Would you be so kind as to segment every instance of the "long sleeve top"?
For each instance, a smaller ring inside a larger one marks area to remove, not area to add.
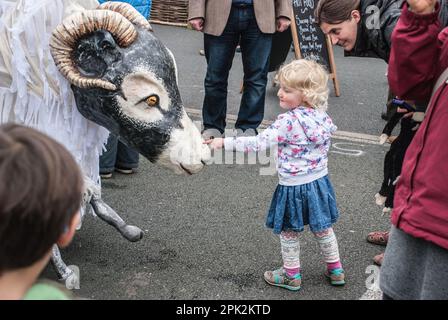
[[[439,88],[434,88],[436,81],[440,75],[448,66],[448,27],[442,30],[438,17],[440,8],[439,4],[433,14],[419,15],[409,11],[406,3],[400,18],[392,36],[392,48],[388,74],[390,86],[394,93],[405,99],[421,101],[428,101],[433,90],[436,89],[423,121],[407,151],[404,159],[400,178],[395,191],[394,208],[391,219],[393,224],[405,232],[415,237],[430,241],[441,247],[448,249],[448,187],[447,181],[448,173],[448,149],[445,144],[448,136],[448,86],[445,82]]]
[[[326,112],[312,108],[300,106],[285,113],[278,116],[275,122],[257,136],[251,137],[224,138],[225,149],[234,150],[244,152],[256,152],[275,147],[277,148],[276,157],[279,180],[279,184],[288,186],[306,184],[322,177],[328,174],[327,166],[331,135],[337,128],[333,123],[331,119]]]

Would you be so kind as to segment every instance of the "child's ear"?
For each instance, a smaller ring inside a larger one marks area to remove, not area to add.
[[[60,247],[62,248],[68,246],[73,238],[76,231],[76,229],[80,222],[80,212],[78,211],[73,217],[70,222],[63,234],[60,236],[56,244]]]

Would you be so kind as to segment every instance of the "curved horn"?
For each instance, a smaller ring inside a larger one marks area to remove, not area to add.
[[[120,47],[127,47],[136,40],[137,32],[132,23],[119,13],[107,10],[86,10],[72,15],[66,18],[53,32],[50,42],[50,50],[56,65],[61,73],[73,84],[81,88],[89,88],[96,87],[103,88],[107,90],[116,90],[116,86],[110,82],[99,79],[91,78],[86,77],[80,74],[72,59],[72,54],[77,41],[83,36],[94,31],[102,29],[109,31],[114,37]]]
[[[121,2],[108,1],[100,5],[97,9],[104,10],[109,10],[120,13],[122,15],[134,24],[145,28],[150,31],[153,31],[151,26],[147,20],[131,5],[129,3]]]

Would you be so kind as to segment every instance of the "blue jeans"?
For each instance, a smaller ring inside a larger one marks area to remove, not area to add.
[[[110,134],[106,145],[106,150],[100,157],[100,174],[110,173],[114,171],[116,167],[124,168],[126,169],[137,168],[139,159],[139,153],[136,151],[130,148],[118,140],[117,136]]]
[[[214,128],[224,133],[226,122],[228,77],[232,64],[236,47],[240,42],[244,72],[244,88],[237,120],[235,127],[245,130],[251,128],[256,129],[263,120],[269,58],[272,42],[272,34],[266,34],[261,32],[256,22],[254,10],[252,6],[241,8],[232,6],[228,21],[223,34],[219,36],[204,34],[204,49],[208,66],[204,83],[205,89],[205,96],[203,106],[203,123],[205,129]]]

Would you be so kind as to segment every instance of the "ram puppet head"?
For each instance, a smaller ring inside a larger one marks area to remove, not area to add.
[[[203,144],[200,133],[186,113],[178,90],[175,60],[172,54],[155,36],[148,21],[128,3],[108,2],[101,5],[95,10],[84,10],[68,17],[54,30],[50,43],[52,56],[60,72],[70,81],[78,109],[84,117],[106,128],[119,137],[121,141],[135,149],[152,162],[160,164],[180,174],[192,174],[200,171],[211,155],[207,146]]]

